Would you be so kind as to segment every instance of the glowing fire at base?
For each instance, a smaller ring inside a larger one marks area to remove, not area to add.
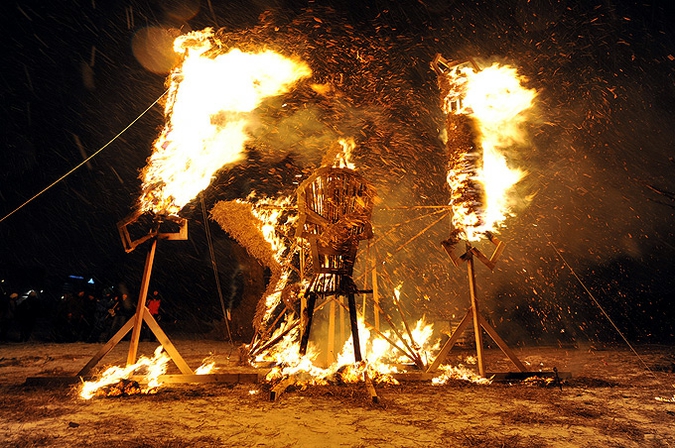
[[[512,207],[508,194],[514,185],[520,181],[525,174],[522,170],[510,167],[505,152],[514,146],[525,142],[526,136],[522,126],[527,119],[525,112],[532,107],[536,92],[523,86],[523,79],[513,67],[496,64],[481,70],[474,64],[459,64],[451,67],[438,55],[433,67],[439,75],[439,83],[443,98],[442,105],[447,118],[446,127],[448,148],[451,158],[447,180],[451,190],[451,205],[453,212],[453,225],[468,241],[475,241],[486,231],[494,232],[511,212]]]
[[[84,381],[80,391],[80,397],[87,400],[96,397],[106,397],[141,394],[154,394],[162,384],[160,377],[167,372],[168,363],[171,359],[162,346],[157,346],[152,358],[141,356],[136,363],[125,367],[113,366],[104,371],[96,381]],[[207,360],[194,372],[198,375],[207,375],[216,369],[214,361]]]
[[[259,362],[274,361],[276,365],[265,378],[272,385],[282,384],[287,381],[297,387],[318,386],[332,384],[350,384],[364,382],[364,375],[377,384],[399,384],[394,375],[415,371],[415,366],[408,354],[391,344],[399,337],[393,330],[382,331],[381,336],[370,332],[361,318],[359,324],[359,335],[364,344],[365,351],[364,362],[354,363],[352,338],[347,340],[334,363],[325,368],[319,367],[313,363],[320,354],[311,344],[306,355],[302,356],[297,351],[297,332],[291,332],[277,344],[255,361]],[[410,334],[401,336],[407,347],[411,347],[424,359],[433,359],[440,348],[440,340],[433,337],[433,325],[421,318],[411,327]],[[490,384],[491,380],[482,377],[463,365],[456,366],[442,365],[437,376],[431,380],[433,385],[444,385],[450,380],[466,381],[478,384]],[[467,358],[466,363],[471,364],[473,359]]]
[[[79,396],[85,399],[90,399],[100,393],[105,396],[110,394],[106,393],[106,388],[112,386],[129,379],[132,375],[142,375],[144,386],[139,386],[135,393],[153,393],[161,384],[158,380],[159,376],[165,374],[170,357],[163,350],[163,346],[158,346],[152,358],[141,356],[135,364],[124,367],[113,366],[102,373],[100,379],[96,381],[85,381],[82,386]],[[115,392],[114,395],[122,395]]]

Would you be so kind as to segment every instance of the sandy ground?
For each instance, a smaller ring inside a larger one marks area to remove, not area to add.
[[[675,347],[638,347],[639,358],[627,348],[518,348],[515,353],[532,371],[557,369],[574,375],[560,387],[524,383],[480,385],[457,380],[443,386],[434,386],[427,382],[402,381],[400,385],[376,385],[380,403],[373,403],[363,384],[290,388],[275,401],[270,401],[269,384],[168,384],[159,389],[156,394],[84,400],[79,397],[79,385],[53,386],[26,385],[26,378],[74,375],[99,351],[101,344],[12,343],[0,345],[0,446],[15,447],[267,447],[437,447],[675,447]],[[193,369],[211,354],[221,372],[237,370],[237,348],[224,342],[178,340],[173,343]],[[97,365],[95,371],[125,363],[129,343],[123,341]],[[498,372],[513,370],[500,351],[487,350],[486,370]],[[472,354],[455,348],[447,359],[452,362]],[[142,342],[139,352],[151,355],[157,343]]]

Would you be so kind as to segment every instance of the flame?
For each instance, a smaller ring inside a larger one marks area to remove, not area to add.
[[[477,374],[472,370],[461,364],[455,367],[448,365],[442,365],[438,368],[442,373],[438,376],[432,379],[432,385],[444,385],[450,380],[459,380],[471,382],[476,384],[485,385],[491,384],[492,379],[483,377]]]
[[[355,147],[355,142],[353,138],[342,139],[342,138],[337,141],[341,147],[341,152],[339,152],[333,165],[334,168],[340,168],[355,169],[355,164],[350,160],[352,151]]]
[[[332,383],[357,383],[364,380],[364,375],[368,375],[376,383],[399,384],[393,374],[407,372],[406,366],[411,364],[411,359],[389,343],[397,338],[393,331],[382,332],[382,336],[373,336],[361,318],[359,318],[359,336],[364,345],[366,353],[362,363],[354,363],[353,342],[351,336],[345,343],[335,362],[326,368],[317,367],[313,361],[320,355],[311,343],[306,356],[300,356],[297,349],[297,334],[289,334],[272,350],[266,353],[266,360],[273,359],[278,363],[266,376],[266,382],[277,383],[291,377],[295,385],[301,387],[326,385]],[[428,323],[422,317],[415,324],[411,330],[412,339],[406,335],[402,337],[425,359],[429,359],[440,350],[440,339],[433,338],[433,324]],[[462,364],[452,366],[443,364],[439,368],[440,374],[431,380],[433,385],[444,385],[450,380],[461,380],[483,385],[490,384],[492,380],[481,376]],[[465,359],[465,364],[476,364],[476,359],[470,356]]]
[[[100,379],[96,381],[84,381],[80,393],[80,397],[87,400],[97,395],[100,390],[124,380],[128,380],[132,375],[136,374],[140,371],[145,371],[142,382],[146,384],[140,391],[142,393],[153,393],[161,384],[159,377],[166,373],[168,363],[170,358],[166,352],[164,352],[162,346],[158,346],[156,349],[152,358],[141,356],[135,364],[124,367],[112,366],[102,373]]]
[[[288,214],[283,212],[292,207],[292,197],[286,196],[274,199],[272,198],[260,198],[251,209],[252,214],[260,223],[260,228],[264,238],[269,243],[274,255],[276,261],[283,264],[289,249],[287,239],[283,237],[284,232],[292,227],[297,220],[297,215]],[[247,200],[251,201],[256,193],[252,193]]]
[[[451,200],[454,227],[463,233],[467,240],[475,241],[486,231],[495,231],[512,212],[508,192],[526,175],[524,171],[509,166],[505,151],[510,148],[525,141],[525,133],[522,126],[527,119],[525,112],[532,107],[536,94],[535,90],[525,88],[522,84],[523,79],[514,67],[495,64],[478,72],[468,65],[458,65],[442,75],[448,78],[450,89],[443,101],[444,113],[467,115],[473,119],[482,151],[482,160],[473,160],[474,154],[463,154],[448,172],[447,180],[453,194]],[[460,199],[464,190],[471,181],[476,181],[483,187],[482,204]],[[467,171],[466,166],[473,166]]]
[[[284,213],[285,210],[290,208],[292,204],[292,198],[288,196],[275,199],[269,198],[261,198],[251,209],[252,214],[259,222],[261,231],[266,242],[270,244],[275,259],[282,267],[282,271],[279,275],[272,291],[265,299],[265,306],[266,312],[262,321],[267,321],[275,308],[282,300],[282,292],[288,283],[291,271],[286,260],[292,254],[289,248],[289,243],[284,234],[290,233],[290,229],[297,220],[297,214]],[[249,201],[253,196],[253,194],[249,196]]]
[[[193,372],[197,375],[205,375],[210,374],[219,369],[216,366],[216,362],[212,359],[212,355],[202,361],[202,364]]]
[[[225,53],[220,50],[225,45],[214,36],[212,28],[177,37],[173,50],[182,55],[182,62],[171,72],[168,97],[165,108],[166,124],[153,145],[153,152],[142,174],[143,190],[140,202],[140,210],[164,214],[176,214],[201,191],[207,187],[216,172],[224,166],[242,160],[245,142],[249,139],[246,129],[251,113],[266,98],[284,93],[298,80],[310,76],[311,72],[306,64],[285,57],[270,50],[248,53],[235,48]]]
[[[295,384],[300,386],[321,385],[338,382],[345,383],[357,383],[363,381],[365,373],[376,383],[399,384],[392,374],[406,372],[405,365],[410,364],[411,360],[388,342],[396,338],[391,331],[382,332],[383,336],[373,336],[360,316],[358,322],[359,337],[365,350],[364,362],[354,363],[354,349],[352,337],[348,338],[338,355],[335,362],[326,368],[317,367],[313,362],[319,355],[317,348],[310,343],[306,356],[299,356],[297,348],[297,334],[290,334],[272,350],[266,354],[267,359],[273,359],[279,364],[267,374],[266,381],[275,382],[294,376]],[[439,350],[440,340],[432,341],[433,325],[427,324],[423,317],[415,325],[411,332],[413,339],[410,343],[420,352],[428,355]]]

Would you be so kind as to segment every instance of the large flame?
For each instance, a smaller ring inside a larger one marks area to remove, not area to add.
[[[269,50],[249,54],[236,48],[222,53],[223,46],[209,28],[178,37],[174,44],[174,50],[183,56],[183,61],[171,72],[169,92],[165,108],[166,124],[153,145],[153,152],[142,174],[143,192],[140,201],[140,210],[164,214],[176,214],[201,191],[208,186],[215,173],[224,166],[239,161],[243,156],[244,145],[249,138],[246,129],[251,112],[266,98],[284,93],[295,82],[312,74],[308,66]]]
[[[522,125],[527,119],[525,112],[532,107],[536,92],[523,86],[521,78],[514,67],[496,64],[479,71],[467,65],[457,66],[444,74],[451,87],[443,101],[444,113],[467,115],[473,119],[477,139],[482,151],[482,160],[469,160],[476,154],[465,154],[450,168],[447,178],[452,192],[453,224],[468,240],[477,240],[482,233],[496,230],[511,212],[509,193],[514,185],[520,181],[525,174],[522,170],[510,167],[505,152],[525,140],[525,132]],[[461,199],[456,192],[463,192],[469,182],[478,182],[483,189],[480,204]],[[468,163],[474,167],[470,170],[465,168]]]

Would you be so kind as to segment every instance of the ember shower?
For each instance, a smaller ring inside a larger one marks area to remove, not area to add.
[[[435,77],[427,66],[437,51],[451,58],[474,55],[488,68],[494,60],[515,66],[529,80],[528,86],[542,92],[539,121],[527,126],[533,139],[532,150],[517,154],[514,163],[530,174],[516,188],[516,195],[525,200],[533,197],[530,209],[514,218],[505,236],[514,250],[508,251],[502,268],[481,284],[490,309],[506,309],[505,337],[540,339],[542,330],[553,337],[576,338],[595,337],[588,320],[595,321],[596,329],[603,319],[592,307],[578,301],[570,309],[568,301],[584,294],[575,280],[557,266],[556,258],[543,235],[550,234],[559,213],[549,214],[549,210],[566,210],[578,219],[580,210],[568,211],[569,198],[551,180],[589,189],[589,178],[580,174],[578,167],[560,172],[558,166],[568,159],[566,142],[575,135],[566,129],[578,122],[579,107],[594,109],[600,114],[609,114],[606,103],[594,99],[594,93],[603,88],[602,70],[587,66],[582,79],[569,70],[554,48],[536,54],[518,38],[532,34],[528,31],[512,33],[507,40],[493,38],[497,28],[513,30],[505,15],[492,22],[493,33],[479,9],[462,9],[462,22],[486,25],[478,35],[464,33],[459,26],[449,25],[448,18],[439,18],[440,28],[427,28],[424,40],[393,30],[385,23],[376,35],[364,27],[337,26],[345,19],[329,11],[311,10],[287,22],[270,15],[264,25],[233,33],[219,33],[222,40],[232,45],[241,41],[248,50],[263,42],[271,48],[281,47],[298,56],[313,69],[312,84],[302,84],[283,99],[283,107],[275,114],[266,113],[274,105],[264,104],[256,113],[248,148],[258,161],[243,163],[242,168],[221,174],[209,194],[244,197],[248,191],[236,177],[258,173],[257,183],[269,194],[291,193],[292,185],[275,180],[310,170],[319,163],[321,149],[341,135],[356,135],[357,144],[368,149],[353,155],[360,166],[365,166],[387,206],[437,205],[447,202],[445,165],[447,161],[439,135],[443,125]],[[446,257],[437,244],[448,236],[447,220],[432,226],[411,244],[405,244],[434,220],[418,210],[402,216],[376,208],[374,218],[375,231],[387,236],[378,241],[387,272],[389,292],[403,279],[402,297],[420,310],[447,320],[464,307],[463,279],[447,270]],[[604,241],[584,234],[590,245],[580,246],[564,230],[561,237],[580,258]],[[586,115],[585,123],[597,123],[602,115]],[[587,317],[580,319],[573,309],[577,308]],[[266,175],[269,169],[276,169],[276,177]],[[234,185],[230,192],[218,185]],[[583,142],[575,142],[573,148],[585,147]],[[589,164],[582,156],[575,163]],[[554,45],[544,38],[543,45]]]
[[[486,304],[506,340],[582,341],[614,334],[548,244],[547,236],[563,252],[580,276],[632,337],[671,339],[673,275],[673,236],[672,201],[661,192],[674,191],[669,141],[673,141],[672,42],[669,5],[619,1],[511,2],[392,2],[335,4],[333,9],[284,2],[271,9],[261,3],[211,2],[224,30],[216,32],[221,41],[246,53],[265,47],[287,55],[296,55],[312,69],[314,88],[303,82],[293,87],[292,94],[265,101],[253,116],[244,160],[220,173],[203,194],[207,202],[245,197],[253,184],[265,194],[291,193],[293,179],[320,163],[319,149],[343,135],[351,135],[369,151],[354,154],[357,163],[365,168],[387,207],[431,206],[448,203],[445,147],[439,136],[446,120],[438,104],[437,76],[428,67],[436,52],[454,61],[472,57],[517,67],[539,93],[539,121],[529,125],[533,151],[519,152],[513,164],[529,172],[515,187],[516,195],[532,199],[528,208],[510,220],[502,238],[509,243],[499,270],[480,281]],[[18,62],[5,70],[17,83],[7,102],[18,114],[7,115],[8,163],[15,168],[6,173],[7,188],[1,192],[7,207],[32,193],[82,160],[71,134],[78,134],[87,152],[107,141],[163,92],[162,79],[131,62],[128,45],[138,28],[163,19],[150,3],[131,1],[136,25],[129,27],[123,4],[44,5],[43,17],[21,30],[28,44],[8,48],[9,58]],[[20,217],[3,223],[2,263],[40,264],[56,276],[68,268],[96,273],[101,279],[137,284],[138,266],[122,254],[112,226],[138,195],[137,169],[144,165],[163,118],[151,113],[93,161],[92,171],[83,168],[36,206],[27,207],[32,238],[25,239],[26,221]],[[404,278],[401,295],[413,308],[444,321],[465,308],[464,277],[451,269],[438,243],[449,235],[450,223],[420,209],[399,213],[376,207],[373,220],[380,247],[389,292]],[[155,277],[166,291],[175,291],[176,300],[167,302],[167,311],[191,321],[208,322],[219,313],[203,236],[195,224],[189,243],[167,248],[166,262],[159,260]],[[232,245],[221,236],[216,241],[225,286],[235,273]],[[215,24],[205,5],[184,29],[201,29]],[[201,211],[190,202],[181,213],[198,219]],[[69,27],[37,26],[51,17]],[[86,75],[96,83],[77,83]],[[29,23],[15,10],[20,23]],[[95,61],[89,57],[95,44]]]

